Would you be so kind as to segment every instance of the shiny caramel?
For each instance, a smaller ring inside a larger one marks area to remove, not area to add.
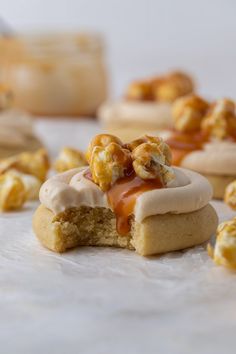
[[[208,137],[200,132],[199,132],[192,134],[185,133],[173,131],[172,136],[165,141],[170,147],[172,152],[172,164],[178,166],[182,163],[181,162],[188,153],[198,150],[202,149],[204,144],[208,141]]]
[[[109,203],[116,216],[116,222],[117,232],[121,235],[126,235],[130,230],[130,218],[133,213],[135,205],[136,199],[144,192],[159,188],[163,188],[164,187],[160,179],[154,179],[144,180],[140,178],[133,172],[131,174],[120,179],[108,190],[107,194]]]
[[[149,191],[155,189],[164,188],[164,186],[160,179],[154,179],[144,180],[137,176],[134,171],[133,171],[124,177],[117,180],[107,192],[108,201],[112,209],[116,216],[116,224],[117,232],[121,235],[125,236],[129,232],[131,227],[130,223],[130,219],[133,213],[135,205],[136,199],[144,192]],[[88,179],[92,181],[92,176],[89,170],[83,175]]]

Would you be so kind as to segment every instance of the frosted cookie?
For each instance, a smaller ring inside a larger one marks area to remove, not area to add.
[[[34,151],[42,147],[42,143],[39,140],[35,135],[33,131],[33,123],[31,117],[27,113],[17,109],[12,108],[12,97],[10,92],[6,86],[0,85],[0,158],[11,156],[20,153],[24,151]]]
[[[33,124],[31,118],[24,112],[14,109],[8,109],[0,113],[0,158],[4,158],[10,156],[12,156],[25,151],[34,151],[38,149],[43,146],[41,142],[34,133],[33,128]]]
[[[98,112],[99,118],[106,131],[121,137],[125,141],[129,141],[144,134],[157,134],[160,129],[172,127],[171,110],[172,102],[177,98],[185,95],[191,93],[194,89],[193,81],[189,76],[181,72],[174,72],[166,75],[141,81],[137,81],[130,84],[124,98],[116,102],[107,102],[102,105]]]
[[[174,129],[165,133],[166,141],[172,149],[173,163],[175,165],[193,170],[202,174],[209,180],[213,187],[214,197],[222,200],[226,186],[231,182],[236,179],[236,127],[235,104],[231,100],[225,99],[221,99],[212,104],[210,104],[198,96],[190,95],[179,99],[173,105],[173,113]]]
[[[90,144],[86,154],[90,166],[70,170],[52,177],[43,184],[40,191],[40,198],[41,204],[35,213],[33,220],[33,226],[35,234],[45,247],[57,252],[63,252],[70,248],[78,246],[110,246],[126,248],[145,256],[182,249],[203,243],[215,232],[217,225],[217,217],[214,209],[209,203],[212,196],[212,190],[210,185],[204,177],[194,172],[179,168],[171,167],[171,153],[169,147],[160,138],[146,136],[128,144],[122,144],[119,138],[111,135],[102,134],[95,137]]]

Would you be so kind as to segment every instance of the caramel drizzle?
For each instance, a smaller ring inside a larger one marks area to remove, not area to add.
[[[159,178],[155,179],[144,180],[137,176],[134,171],[130,172],[130,173],[116,181],[107,192],[108,201],[111,208],[115,214],[116,218],[116,227],[117,231],[121,236],[125,236],[129,233],[131,228],[130,219],[133,214],[136,200],[142,193],[148,191],[165,187]],[[87,171],[84,176],[92,181],[92,176],[90,171]]]
[[[170,146],[172,153],[172,164],[178,166],[179,166],[184,158],[190,153],[194,151],[201,150],[203,149],[204,144],[208,142],[209,141],[209,137],[205,135],[201,132],[197,132],[193,134],[183,133],[175,131],[173,131],[172,135],[165,142]]]

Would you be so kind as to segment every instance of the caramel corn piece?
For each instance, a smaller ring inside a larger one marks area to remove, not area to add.
[[[236,181],[231,182],[226,188],[224,198],[225,203],[231,208],[231,209],[236,210]]]
[[[54,164],[54,167],[57,172],[62,172],[75,168],[85,166],[88,164],[84,155],[81,151],[67,147],[66,147],[61,150],[57,159]]]
[[[26,200],[26,193],[24,185],[20,178],[16,176],[9,175],[5,174],[7,175],[1,175],[0,178],[0,210],[2,211],[6,211],[13,210],[21,208]]]
[[[193,82],[191,78],[186,74],[181,72],[174,72],[167,75],[165,76],[156,81],[156,85],[154,81],[153,89],[153,93],[156,99],[156,100],[161,101],[172,102],[179,97],[192,93],[194,89]]]
[[[126,93],[126,97],[129,99],[134,100],[140,100],[140,101],[144,100],[148,100],[152,98],[152,85],[150,81],[146,81],[142,80],[144,81],[137,81],[133,82],[129,85]]]
[[[203,132],[208,135],[212,137],[217,139],[222,140],[232,135],[235,135],[236,126],[235,103],[228,99],[220,99],[213,104],[210,108],[208,113],[204,119],[203,119],[201,127]]]
[[[164,155],[165,159],[165,161],[164,163],[169,166],[171,165],[172,156],[170,148],[163,140],[162,138],[156,136],[152,136],[144,135],[144,136],[131,142],[132,143],[125,144],[125,147],[131,151],[131,152],[140,145],[144,143],[152,143],[157,145],[160,150]]]
[[[183,132],[192,132],[197,131],[201,129],[201,123],[203,119],[206,114],[209,104],[204,100],[200,97],[195,95],[189,95],[177,99],[173,104],[172,109],[172,113],[174,122],[175,130]]]
[[[224,266],[232,269],[236,269],[236,218],[232,219],[232,220],[222,223],[218,226],[217,233],[216,243],[214,249],[211,250],[211,256],[216,264]]]
[[[165,160],[166,162],[165,156],[157,144],[153,143],[143,143],[135,148],[132,153],[133,167],[137,175],[138,176],[143,179],[149,179],[160,178],[164,185],[165,185],[174,178],[174,174],[172,169],[169,166],[165,165]]]
[[[119,144],[113,142],[105,147],[99,146],[95,146],[93,149],[90,160],[90,168],[92,175],[93,180],[103,191],[107,191],[118,179],[124,176],[125,171],[129,168],[131,164],[131,160],[130,153],[128,150],[122,148]]]
[[[26,174],[18,171],[14,169],[11,169],[4,174],[14,176],[20,178],[20,179],[24,185],[26,194],[26,200],[37,200],[39,196],[39,191],[42,184],[42,181],[41,181],[36,177],[32,175]]]
[[[88,162],[89,163],[91,158],[92,152],[95,146],[96,147],[103,147],[103,148],[107,146],[111,143],[115,143],[121,146],[122,144],[121,140],[117,137],[109,134],[98,134],[100,135],[96,135],[91,141],[86,152],[86,155],[85,155]]]
[[[33,153],[25,152],[15,156],[1,160],[0,163],[0,174],[4,173],[11,169],[15,169],[21,172],[35,176],[43,182],[46,178],[50,166],[49,161],[47,153],[44,149],[40,149]]]

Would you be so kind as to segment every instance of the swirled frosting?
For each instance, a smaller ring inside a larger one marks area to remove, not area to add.
[[[210,142],[204,145],[203,149],[192,152],[186,155],[180,164],[185,168],[192,169],[201,173],[220,175],[235,176],[236,174],[236,143],[228,141],[216,141],[214,142]]]
[[[121,100],[116,102],[106,102],[99,108],[98,112],[98,116],[101,122],[104,124],[111,126],[115,125],[122,126],[132,125],[136,124],[145,126],[148,125],[154,128],[166,128],[172,125],[171,112],[171,104],[167,102],[141,102]]]
[[[134,210],[134,216],[136,221],[140,222],[149,216],[153,215],[169,213],[186,213],[198,210],[208,204],[212,196],[212,188],[206,179],[197,173],[180,168],[173,168],[175,174],[175,178],[166,188],[158,189],[142,193],[137,199]],[[94,183],[84,176],[87,168],[74,169],[52,177],[43,184],[40,191],[40,199],[41,203],[55,214],[62,212],[69,208],[82,206],[97,207],[103,207],[110,208],[106,194]]]

